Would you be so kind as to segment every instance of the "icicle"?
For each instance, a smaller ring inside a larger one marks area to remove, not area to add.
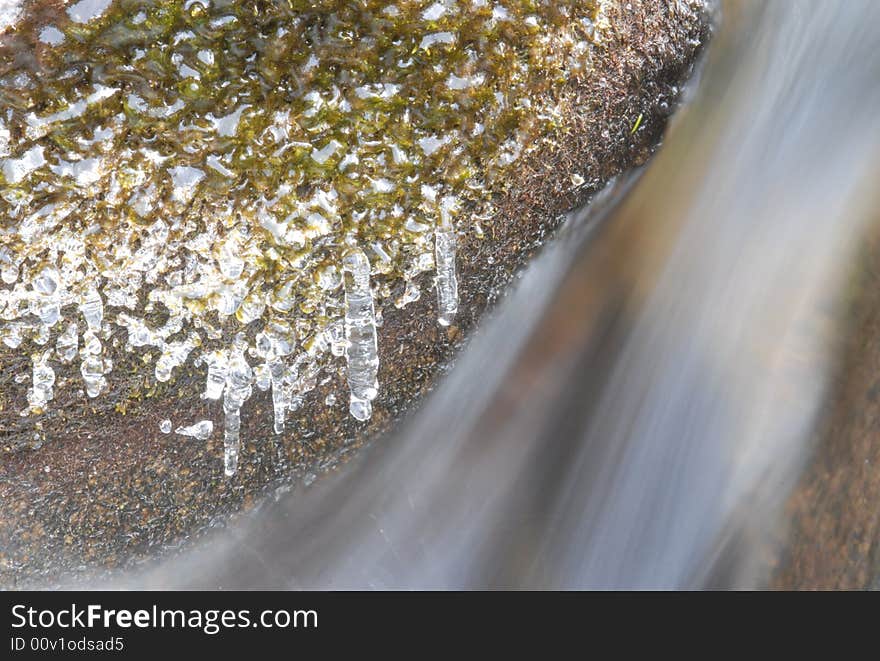
[[[56,352],[59,358],[62,362],[69,363],[75,358],[78,348],[78,328],[76,322],[71,322],[63,333],[59,335],[56,341]]]
[[[285,368],[283,361],[279,358],[274,358],[268,365],[272,390],[272,394],[274,415],[274,430],[275,434],[281,434],[284,430],[286,410],[289,407],[290,401],[283,383]]]
[[[240,442],[240,410],[244,402],[252,395],[253,371],[247,362],[244,353],[245,340],[243,334],[239,334],[236,338],[232,356],[229,362],[223,405],[225,418],[224,423],[224,453],[225,475],[232,476],[237,471]]]
[[[374,305],[370,285],[370,265],[365,253],[358,248],[347,253],[343,259],[345,294],[345,323],[346,354],[350,395],[350,411],[353,417],[362,421],[370,418],[372,412],[371,401],[377,396],[378,388],[377,374],[379,362],[378,355]]]
[[[264,392],[269,390],[271,386],[270,370],[267,364],[264,363],[259,365],[254,366],[255,385],[260,391]]]
[[[107,387],[107,382],[104,376],[104,361],[98,356],[84,352],[80,353],[81,358],[80,371],[82,375],[86,389],[86,393],[90,398],[94,398],[101,394]]]
[[[37,358],[36,354],[33,358],[32,386],[27,393],[28,402],[32,411],[37,412],[41,411],[48,401],[53,399],[53,388],[55,381],[55,374],[53,368],[47,363],[51,352],[47,351]]]
[[[205,440],[210,437],[213,431],[213,422],[209,420],[203,420],[187,427],[179,426],[175,431],[176,434],[190,437],[200,440]]]
[[[256,338],[256,351],[258,355],[264,358],[265,362],[263,367],[268,376],[268,380],[272,390],[274,421],[273,429],[276,434],[281,434],[284,429],[286,413],[290,405],[290,393],[284,382],[286,368],[282,357],[290,353],[291,347],[286,338],[271,328],[258,334]]]
[[[456,240],[454,230],[449,222],[445,220],[434,233],[435,247],[436,283],[438,307],[438,323],[443,326],[447,326],[451,324],[458,310],[458,287],[456,269]]]
[[[100,331],[103,318],[103,303],[99,293],[94,288],[85,294],[79,305],[79,309],[85,320],[89,330],[95,333]]]
[[[226,383],[228,363],[226,353],[222,351],[215,351],[205,357],[208,364],[208,369],[205,392],[203,394],[204,399],[218,400],[222,395]]]
[[[24,339],[23,332],[25,325],[20,322],[12,322],[7,324],[2,337],[3,343],[10,348],[15,349],[21,345]]]
[[[102,344],[97,336],[90,330],[86,330],[83,336],[83,344],[82,351],[91,355],[98,355],[102,353],[103,349]]]

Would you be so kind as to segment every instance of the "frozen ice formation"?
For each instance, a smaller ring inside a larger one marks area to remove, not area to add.
[[[13,383],[29,382],[19,410],[24,417],[44,413],[63,386],[81,388],[86,402],[112,390],[112,378],[149,379],[145,392],[160,393],[182,376],[198,378],[206,404],[223,409],[224,471],[231,476],[238,468],[243,410],[255,387],[271,396],[274,433],[281,434],[307,395],[333,371],[346,374],[350,415],[368,421],[379,392],[379,337],[383,312],[418,302],[434,283],[437,324],[450,326],[458,313],[457,237],[466,235],[473,218],[492,216],[491,191],[507,180],[508,166],[540,143],[565,109],[546,86],[579,72],[601,27],[600,1],[562,0],[554,3],[484,0],[370,3],[357,9],[336,2],[268,3],[255,13],[250,2],[125,2],[81,0],[66,4],[68,20],[48,27],[26,22],[8,29],[30,31],[9,41],[38,47],[40,77],[27,67],[0,69],[0,295],[0,352],[23,352],[32,360]],[[214,430],[209,419],[175,431],[204,441]],[[328,407],[342,400],[332,393],[322,399]],[[360,63],[354,68],[337,66],[353,57]],[[170,434],[171,421],[163,420],[159,430]]]
[[[35,356],[33,360],[32,377],[32,386],[28,393],[28,402],[32,411],[39,411],[43,409],[49,400],[53,399],[53,388],[55,381],[55,374],[53,368],[49,365],[48,361],[52,351],[48,351],[39,356]]]
[[[100,331],[103,318],[103,303],[99,293],[94,289],[90,289],[84,296],[79,305],[79,309],[85,320],[88,328],[92,333],[96,333]]]
[[[377,374],[379,365],[374,304],[370,282],[370,264],[362,249],[352,249],[343,257],[345,321],[344,326],[346,346],[345,351],[350,399],[349,409],[352,416],[361,421],[369,419],[372,412],[372,402],[378,394]]]
[[[456,241],[454,229],[450,226],[435,229],[434,239],[435,243],[435,255],[436,273],[435,280],[437,292],[438,322],[444,326],[450,326],[458,310],[458,286],[456,270]]]
[[[203,394],[204,399],[219,400],[226,385],[228,366],[228,362],[226,352],[217,350],[204,357],[207,364],[207,377],[205,391]]]
[[[77,332],[78,328],[76,322],[72,322],[67,325],[66,331],[58,335],[56,342],[56,353],[58,357],[62,362],[69,363],[75,358],[78,348],[78,337]]]
[[[176,434],[194,438],[198,440],[205,440],[210,437],[213,432],[213,422],[209,420],[203,420],[189,426],[179,426],[175,431]]]
[[[240,411],[243,404],[252,395],[253,372],[244,355],[245,341],[244,336],[240,334],[236,339],[227,371],[225,389],[223,400],[224,419],[224,459],[225,475],[232,476],[237,470],[240,445]]]

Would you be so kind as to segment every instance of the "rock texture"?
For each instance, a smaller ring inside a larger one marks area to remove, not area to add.
[[[505,186],[494,194],[494,215],[481,221],[482,237],[471,229],[458,237],[459,311],[452,326],[438,326],[435,297],[426,295],[402,309],[386,307],[378,337],[380,395],[373,403],[373,416],[364,424],[350,417],[345,400],[328,405],[346,386],[339,371],[324,374],[279,437],[274,434],[271,393],[256,392],[241,413],[242,446],[236,475],[224,477],[222,435],[215,434],[205,441],[160,433],[160,422],[209,420],[222,428],[222,408],[198,396],[204,391],[204,374],[184,373],[170,383],[156,385],[131,356],[116,356],[118,372],[131,375],[108,395],[84,404],[70,389],[57,388],[52,408],[35,423],[6,402],[0,413],[0,495],[4,505],[0,518],[0,584],[11,587],[58,584],[98,570],[115,571],[156,553],[167,553],[198,538],[200,533],[255,505],[265,495],[296,480],[313,480],[386,430],[419,402],[448,365],[483,313],[495,302],[509,281],[558,226],[564,212],[585,202],[614,175],[646,161],[658,144],[684,83],[709,33],[709,18],[701,2],[613,1],[602,8],[609,24],[601,44],[593,52],[589,71],[552,91],[565,111],[559,138],[541,144],[512,168]],[[0,354],[0,386],[5,401],[25,401],[25,388],[12,377],[29,369],[29,357],[5,348]],[[421,274],[419,283],[424,294],[432,291],[430,274]],[[34,15],[47,10],[34,2]],[[39,443],[30,441],[38,424]],[[72,376],[59,370],[58,381]]]

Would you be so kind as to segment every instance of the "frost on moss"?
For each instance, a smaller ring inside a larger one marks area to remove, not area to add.
[[[274,392],[281,422],[324,369],[336,369],[346,350],[343,258],[354,249],[366,257],[377,316],[385,304],[405,305],[419,296],[413,278],[434,268],[436,229],[454,258],[454,236],[503,186],[505,172],[558,124],[553,90],[586,67],[601,12],[596,1],[454,0],[427,2],[120,0],[72,5],[50,25],[7,28],[0,47],[0,338],[9,348],[27,344],[34,356],[33,374],[49,374],[52,364],[78,360],[88,396],[106,389],[114,351],[139,351],[153,358],[154,378],[166,382],[191,361],[209,374],[241,354],[254,368],[254,385]],[[33,385],[32,414],[50,405],[53,388]],[[440,297],[449,298],[448,269],[445,263]],[[98,304],[103,311],[96,323],[83,315]],[[400,282],[406,282],[405,295],[392,296]],[[440,302],[448,314],[454,302]]]

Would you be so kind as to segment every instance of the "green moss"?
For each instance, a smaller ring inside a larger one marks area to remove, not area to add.
[[[587,64],[596,1],[446,3],[446,12],[432,11],[441,3],[316,0],[199,2],[118,0],[104,14],[83,25],[61,18],[54,23],[66,36],[58,47],[37,43],[38,25],[8,34],[2,51],[16,64],[0,69],[0,128],[10,133],[0,183],[0,242],[17,260],[21,275],[11,290],[26,298],[30,281],[48,264],[58,269],[72,300],[89,287],[100,287],[109,306],[143,296],[187,320],[215,318],[224,291],[237,290],[245,301],[234,315],[222,314],[218,324],[251,323],[254,309],[267,324],[297,311],[299,341],[339,315],[339,302],[316,276],[354,242],[367,250],[376,275],[388,281],[404,277],[431,248],[430,228],[438,224],[444,199],[447,212],[474,211],[504,186],[505,174],[520,154],[555,131],[553,88]],[[18,179],[11,164],[37,147],[46,162]],[[224,249],[246,260],[241,276],[226,277],[220,264]],[[192,189],[175,188],[173,173],[183,167],[200,178]],[[145,247],[158,236],[158,257],[143,258]],[[209,283],[197,296],[180,292]],[[98,173],[82,175],[83,164],[93,164]],[[16,318],[7,305],[5,319]]]

